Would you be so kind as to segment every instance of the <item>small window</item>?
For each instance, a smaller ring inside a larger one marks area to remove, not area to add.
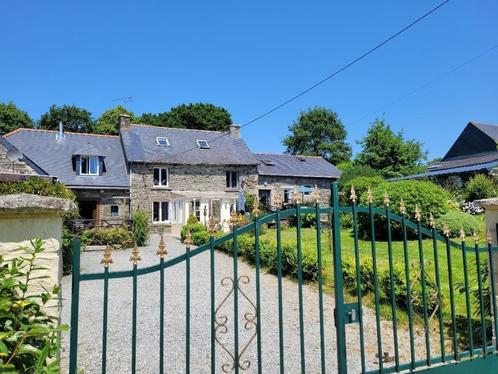
[[[156,141],[158,145],[165,146],[170,146],[169,141],[167,137],[156,137]]]
[[[169,202],[163,201],[159,202],[153,202],[153,221],[154,223],[158,223],[167,222],[169,219]]]
[[[303,191],[305,196],[307,196],[311,195],[312,187],[308,185],[305,185]]]
[[[111,208],[111,216],[114,217],[118,217],[119,215],[119,207],[116,205],[112,205]]]
[[[210,149],[210,147],[207,141],[205,140],[197,140],[197,144],[200,149]]]
[[[99,157],[97,156],[81,156],[80,161],[80,174],[83,175],[98,175],[99,173]]]
[[[167,168],[154,168],[154,176],[153,174],[154,182],[154,186],[157,187],[168,187],[169,183],[169,172]]]
[[[238,172],[230,171],[226,173],[226,187],[229,188],[237,188],[238,186]]]

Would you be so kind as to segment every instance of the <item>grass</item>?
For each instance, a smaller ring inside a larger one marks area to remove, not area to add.
[[[464,282],[464,271],[462,251],[456,248],[451,248],[451,256],[455,294],[455,305],[456,315],[467,316],[465,295],[456,290],[455,286]],[[447,262],[446,247],[444,242],[438,242],[438,252],[443,304],[443,316],[445,323],[450,321],[451,315],[449,290],[450,288]],[[326,293],[333,293],[333,265],[330,230],[323,230],[321,237],[322,249],[324,289]],[[475,254],[473,240],[467,240],[467,256],[469,275],[469,288],[477,287]],[[423,250],[427,274],[435,280],[434,252],[432,239],[424,239],[423,244]],[[341,233],[342,257],[354,258],[354,241],[350,230],[343,229]],[[312,228],[306,228],[301,231],[303,251],[316,251],[316,230]],[[408,247],[410,265],[416,269],[420,268],[418,240],[409,240]],[[388,246],[386,241],[377,241],[376,253],[378,264],[388,264]],[[403,241],[395,241],[392,246],[394,263],[404,264]],[[371,240],[359,240],[359,250],[361,258],[372,257]],[[282,242],[296,243],[296,228],[289,228],[282,232]],[[380,309],[382,316],[387,319],[392,319],[390,306],[383,304]],[[276,240],[276,231],[270,228],[260,239],[267,239]],[[368,293],[363,300],[364,304],[373,308],[374,304],[373,295]],[[402,326],[408,323],[407,314],[399,310],[398,319]],[[346,292],[347,301],[355,301],[356,297]],[[478,305],[473,302],[472,307],[472,313],[478,310]],[[415,322],[423,322],[421,316],[417,316]],[[481,252],[481,259],[486,259],[487,255]],[[437,320],[436,316],[433,321]]]

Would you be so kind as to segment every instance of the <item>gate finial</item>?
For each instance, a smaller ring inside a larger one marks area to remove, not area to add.
[[[255,196],[253,205],[252,210],[252,214],[255,218],[256,217],[259,215],[259,200],[258,196]]]
[[[105,267],[109,267],[109,264],[113,263],[113,261],[111,257],[112,255],[109,244],[108,246],[107,244],[103,253],[103,257],[100,263],[103,264],[104,264]]]
[[[312,199],[315,204],[316,204],[320,202],[320,191],[316,183],[315,185],[315,189],[313,193]]]
[[[432,212],[430,212],[429,221],[430,227],[434,229],[435,227],[436,229],[436,223],[433,216]]]
[[[230,222],[232,226],[236,226],[238,224],[239,218],[236,212],[235,207],[232,210],[230,217]]]
[[[473,230],[473,237],[475,244],[478,244],[479,242],[479,237],[476,232],[477,231]]]
[[[384,194],[383,201],[385,206],[388,207],[390,202],[389,196],[386,190]]]
[[[460,231],[460,238],[462,242],[464,242],[466,237],[465,230],[464,232],[463,226]]]
[[[134,247],[132,251],[132,254],[130,258],[130,261],[132,261],[134,265],[138,265],[137,264],[140,260],[141,262],[141,258],[139,254],[139,250],[135,241]]]
[[[159,258],[164,258],[167,253],[166,246],[163,238],[163,234],[161,234],[157,252],[155,253],[161,257]]]
[[[406,213],[406,208],[403,198],[400,199],[400,203],[399,210],[401,215],[405,215]]]
[[[416,204],[415,209],[415,219],[418,221],[422,220],[421,219],[421,211],[418,206],[418,204]]]
[[[186,246],[188,250],[192,244],[192,238],[190,230],[187,226],[184,243]]]
[[[447,223],[445,223],[443,227],[443,234],[447,237],[451,236],[450,235],[450,231]]]
[[[215,236],[214,235],[216,232],[216,221],[214,217],[212,215],[209,220],[209,229],[208,231],[211,236]]]
[[[371,186],[368,186],[367,195],[367,200],[369,204],[373,203],[373,195],[372,191]]]
[[[351,185],[350,195],[350,199],[353,204],[355,204],[357,200],[357,195],[353,185]]]
[[[298,190],[296,186],[293,196],[293,199],[295,204],[300,204],[301,202],[301,195]]]
[[[487,230],[487,232],[486,239],[488,244],[491,244],[492,243],[492,239],[491,234],[489,230]]]

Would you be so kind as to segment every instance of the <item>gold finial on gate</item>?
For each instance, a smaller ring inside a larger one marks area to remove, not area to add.
[[[383,202],[386,207],[388,207],[390,202],[390,199],[388,194],[386,190],[383,197]]]
[[[460,238],[462,242],[464,242],[466,237],[465,230],[464,232],[463,226],[460,231]]]
[[[421,211],[418,206],[418,204],[416,204],[415,209],[415,219],[418,221],[422,220],[421,219]]]
[[[489,230],[487,230],[487,232],[486,239],[488,244],[491,244],[492,243],[492,239],[491,234]]]
[[[399,210],[401,215],[405,215],[406,213],[406,208],[403,198],[401,198],[400,203]]]
[[[184,243],[186,246],[188,250],[192,244],[192,236],[190,230],[187,225]]]
[[[259,213],[259,200],[258,196],[255,196],[254,199],[254,201],[252,209],[252,214],[254,217],[258,217]]]
[[[312,199],[315,204],[318,204],[320,201],[320,191],[316,183],[315,185],[315,189],[312,196]]]
[[[447,223],[445,223],[443,227],[443,234],[447,237],[451,236],[450,235],[450,231]]]
[[[236,210],[234,206],[233,208],[230,217],[230,222],[232,226],[236,226],[238,224],[239,220],[239,218],[236,212]]]
[[[274,192],[273,201],[273,208],[276,210],[281,208],[282,202],[281,195],[281,191],[279,187],[277,187]]]
[[[109,267],[109,264],[113,263],[113,261],[111,257],[112,255],[111,250],[109,245],[106,245],[105,249],[103,253],[103,257],[100,263],[103,264],[104,264],[105,267]]]
[[[473,230],[473,234],[472,236],[476,245],[477,244],[479,243],[479,237],[476,232],[477,231]]]
[[[373,203],[373,193],[371,187],[372,186],[368,186],[367,195],[367,200],[369,204]]]
[[[167,253],[166,246],[163,238],[163,234],[160,234],[160,239],[157,252],[155,254],[160,256],[160,258],[164,258]]]
[[[293,196],[293,199],[295,204],[300,204],[301,202],[301,195],[298,190],[296,186]]]
[[[350,195],[350,199],[353,204],[355,204],[357,200],[357,195],[353,185],[351,186]]]
[[[429,221],[430,227],[434,229],[436,227],[436,223],[433,216],[432,212],[430,212]]]
[[[208,231],[211,236],[215,236],[214,235],[216,232],[216,221],[214,217],[212,215],[209,220],[209,226]]]
[[[134,249],[133,247],[131,258],[130,256],[130,261],[132,261],[134,265],[137,265],[138,262],[141,261],[141,258],[139,254],[139,250],[135,242],[134,247]]]

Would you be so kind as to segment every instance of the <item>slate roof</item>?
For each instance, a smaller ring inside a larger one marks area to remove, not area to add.
[[[131,162],[181,164],[200,165],[256,165],[257,161],[245,143],[241,138],[234,138],[224,132],[160,127],[132,124],[129,129],[122,129],[121,133],[126,159]],[[166,146],[157,145],[156,137],[167,137],[170,145]],[[210,149],[200,149],[197,145],[197,140],[205,140],[209,143]]]
[[[57,131],[29,129],[19,129],[4,135],[12,144],[49,174],[57,177],[59,181],[73,188],[129,188],[129,179],[119,137],[115,136],[66,132],[64,138],[60,140],[56,139]],[[99,176],[78,176],[73,169],[72,156],[85,149],[96,149],[104,158],[106,172]]]
[[[49,174],[48,173],[36,164],[24,154],[23,155],[22,161],[23,161],[30,167],[39,175],[43,175],[47,176]],[[17,148],[11,143],[6,139],[1,136],[0,137],[0,145],[4,146],[7,151],[12,150],[16,150],[20,152],[21,151]]]
[[[498,125],[479,123],[481,122],[471,121],[470,124],[472,124],[491,138],[497,142],[498,142]]]
[[[270,176],[292,176],[303,177],[326,178],[339,178],[341,173],[336,167],[321,157],[284,154],[258,153],[254,154],[258,161],[258,174]]]

